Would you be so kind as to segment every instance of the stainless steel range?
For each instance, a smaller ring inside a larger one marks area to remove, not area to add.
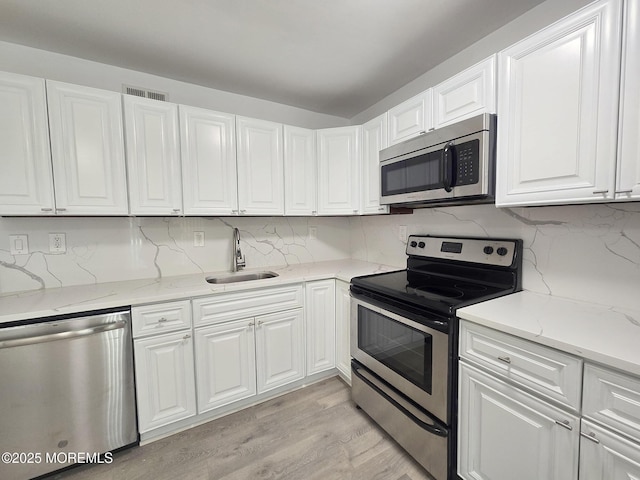
[[[410,236],[406,251],[408,257],[406,270],[353,278],[351,284],[351,325],[352,399],[402,446],[437,480],[457,478],[455,472],[456,450],[458,320],[456,309],[521,290],[522,240],[420,236]]]

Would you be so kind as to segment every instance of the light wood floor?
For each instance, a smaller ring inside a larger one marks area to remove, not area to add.
[[[115,454],[111,464],[82,466],[57,475],[56,479],[74,480],[87,479],[95,480],[174,479],[242,480],[266,479],[315,480],[339,479],[352,480],[425,480],[431,477],[361,411],[356,409],[350,398],[350,389],[337,376],[310,386],[186,431],[141,447],[136,447]]]

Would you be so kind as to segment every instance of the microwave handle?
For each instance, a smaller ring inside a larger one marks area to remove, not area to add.
[[[447,143],[442,152],[441,166],[442,168],[442,183],[444,188],[446,192],[452,192],[452,178],[453,174],[452,167],[452,158],[451,158],[453,151],[453,145],[450,141],[449,143]]]

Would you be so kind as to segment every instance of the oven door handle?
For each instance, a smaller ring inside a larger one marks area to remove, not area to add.
[[[447,429],[440,427],[436,421],[426,412],[422,412],[431,418],[434,424],[429,424],[420,419],[393,398],[364,376],[359,372],[360,368],[359,366],[352,362],[352,372],[361,380],[374,390],[415,423],[425,430],[433,434],[444,437],[448,435]]]

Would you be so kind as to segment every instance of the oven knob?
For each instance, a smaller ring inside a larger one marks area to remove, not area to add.
[[[417,242],[415,241],[411,241],[410,244],[411,247],[415,248],[417,246]]]
[[[425,246],[425,242],[422,241],[418,243],[418,247],[420,248],[424,248]]]
[[[483,252],[487,255],[489,255],[493,253],[494,251],[493,247],[489,246],[485,246],[483,250]]]
[[[496,250],[497,254],[501,256],[505,256],[507,253],[508,252],[506,248],[505,247],[501,247]]]

